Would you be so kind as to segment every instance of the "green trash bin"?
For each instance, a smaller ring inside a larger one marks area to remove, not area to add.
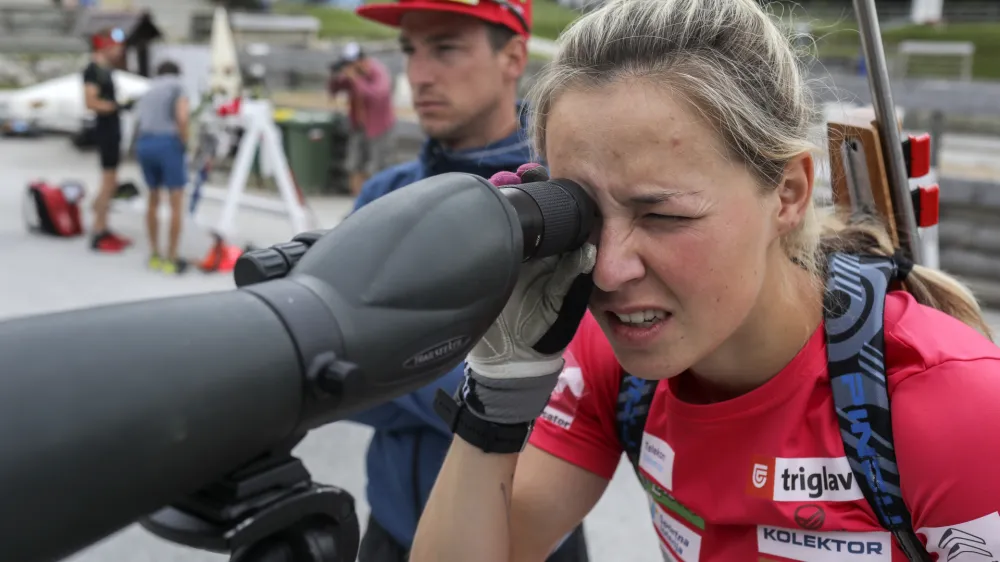
[[[281,143],[283,152],[286,157],[286,161],[289,156],[289,132],[287,126],[290,119],[294,117],[296,111],[282,107],[281,109],[276,109],[273,115],[273,119],[281,134]]]
[[[290,118],[281,123],[288,162],[297,184],[304,194],[322,194],[339,191],[333,172],[335,168],[334,151],[337,142],[338,131],[342,126],[337,115],[331,113],[298,111]]]
[[[351,130],[348,117],[341,113],[334,113],[331,134],[332,152],[330,166],[330,185],[333,192],[344,194],[350,194],[348,175],[346,166],[348,138]]]

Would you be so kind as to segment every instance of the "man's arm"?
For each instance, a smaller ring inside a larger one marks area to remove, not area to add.
[[[359,70],[354,70],[346,75],[361,96],[366,98],[370,97],[383,96],[389,93],[391,86],[391,81],[386,70],[378,68],[373,68],[370,72],[364,73]]]
[[[391,189],[386,189],[386,186],[369,180],[364,183],[361,190],[354,203],[353,213],[369,203],[391,191]]]
[[[336,98],[341,92],[346,91],[350,84],[350,82],[344,77],[342,73],[338,73],[330,78],[327,85],[327,89],[328,99],[332,100]]]
[[[432,383],[415,391],[347,418],[347,420],[372,427],[377,430],[395,431],[413,428],[433,427],[450,438],[451,432],[443,421],[435,412],[433,406],[437,391],[440,388],[451,394],[457,389],[463,377],[464,367],[463,363]]]
[[[85,83],[84,87],[85,95],[85,105],[87,109],[100,114],[110,114],[115,112],[118,108],[117,103],[100,99],[98,85],[91,83]]]
[[[118,108],[117,102],[100,99],[97,72],[95,68],[92,66],[86,69],[83,76],[85,100],[85,107],[90,110],[100,114],[110,114],[115,112]]]
[[[188,143],[189,137],[190,113],[190,106],[187,96],[182,92],[177,96],[175,103],[175,117],[177,124],[179,137],[185,145]]]

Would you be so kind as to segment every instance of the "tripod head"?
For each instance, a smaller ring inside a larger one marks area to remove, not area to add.
[[[168,541],[207,551],[231,554],[230,562],[354,562],[359,544],[360,532],[352,495],[340,488],[315,483],[300,460],[291,455],[289,447],[262,456],[193,495],[140,520],[140,524],[151,533]]]
[[[264,455],[193,495],[140,520],[141,525],[156,536],[174,543],[217,553],[230,553],[230,562],[353,562],[357,554],[360,532],[352,495],[340,488],[314,483],[301,461],[285,450]]]

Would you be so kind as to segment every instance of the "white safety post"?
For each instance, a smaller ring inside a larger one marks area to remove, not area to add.
[[[231,239],[236,233],[235,220],[240,208],[249,208],[266,213],[286,216],[291,226],[292,236],[318,227],[300,200],[281,141],[281,133],[273,119],[273,106],[266,100],[241,100],[240,114],[235,116],[215,116],[204,125],[214,128],[225,146],[228,133],[224,130],[227,123],[241,124],[244,129],[226,188],[221,189],[203,185],[201,199],[222,202],[223,208],[219,221],[213,225],[202,217],[202,205],[198,206],[192,221],[197,227],[217,235],[224,239]],[[260,151],[262,173],[275,179],[280,199],[258,196],[246,193],[246,186],[258,147]],[[114,209],[142,213],[146,212],[146,197],[136,197],[126,201],[115,200],[112,204]],[[157,211],[160,220],[169,220],[169,209],[162,205]]]
[[[219,235],[228,238],[235,233],[234,223],[237,211],[241,205],[259,210],[287,215],[295,234],[309,230],[309,221],[300,200],[281,144],[280,133],[273,119],[273,106],[266,100],[245,100],[241,103],[240,118],[244,125],[244,130],[230,176],[220,221],[216,230]],[[266,159],[273,171],[282,202],[245,193],[246,183],[253,165],[253,158],[259,146],[262,159]],[[206,192],[203,197],[215,199]]]
[[[936,269],[940,269],[940,260],[938,223],[930,227],[919,228],[919,234],[921,245],[923,249],[924,265],[929,268]],[[911,189],[917,189],[919,185],[926,186],[930,186],[938,183],[938,174],[936,168],[932,167],[928,175],[918,179],[910,179]]]

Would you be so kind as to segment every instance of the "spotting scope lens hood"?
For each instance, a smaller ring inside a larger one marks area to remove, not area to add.
[[[504,186],[498,189],[514,208],[521,230],[523,245],[523,260],[538,259],[570,251],[580,247],[589,237],[599,216],[597,206],[580,185],[568,179],[552,179],[515,185]],[[329,231],[319,230],[298,234],[292,241],[245,253],[238,259],[234,271],[235,284],[240,287],[287,276],[310,246]],[[484,178],[456,173],[451,173],[424,180],[432,182],[474,179],[478,183],[484,183]]]

